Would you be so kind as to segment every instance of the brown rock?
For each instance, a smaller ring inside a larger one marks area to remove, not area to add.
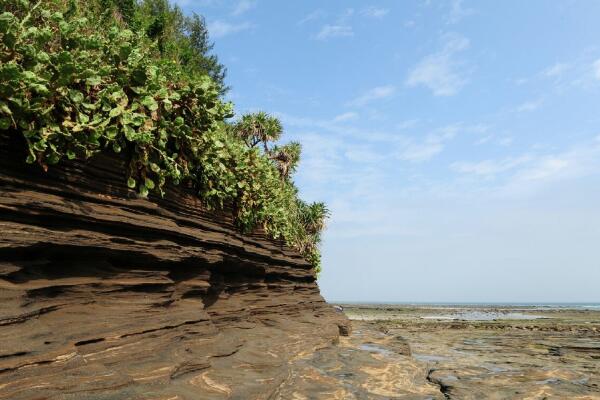
[[[140,200],[123,185],[125,164],[122,158],[100,155],[88,163],[67,163],[52,167],[45,173],[37,166],[25,166],[23,153],[5,142],[0,143],[0,399],[267,399],[289,378],[290,360],[336,342],[340,333],[347,334],[350,326],[343,314],[337,313],[321,298],[312,268],[292,249],[266,238],[261,232],[245,236],[236,231],[227,213],[207,212],[193,194],[180,188],[170,188],[165,199]]]

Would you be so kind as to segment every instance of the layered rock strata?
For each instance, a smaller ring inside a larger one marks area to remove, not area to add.
[[[19,146],[0,141],[0,399],[275,399],[289,381],[292,361],[336,342],[340,331],[347,331],[347,320],[322,299],[311,267],[293,250],[261,234],[243,235],[237,231],[227,213],[208,212],[188,189],[169,188],[164,199],[141,200],[124,186],[125,159],[98,154],[90,163],[65,163],[43,172],[39,166],[27,166]]]

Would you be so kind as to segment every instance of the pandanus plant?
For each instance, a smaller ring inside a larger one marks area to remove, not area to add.
[[[305,202],[301,210],[302,222],[308,234],[314,235],[322,232],[325,226],[325,222],[328,217],[330,213],[326,206],[324,202],[315,202],[307,205]]]
[[[258,112],[256,113],[243,115],[239,121],[232,126],[233,133],[243,140],[248,147],[252,148],[262,144],[263,149],[266,156],[275,162],[275,164],[280,173],[282,180],[287,180],[295,170],[300,160],[301,146],[298,142],[292,142],[286,145],[269,147],[282,136],[283,130],[281,123],[277,118],[264,112]]]
[[[269,153],[268,143],[273,142],[279,139],[283,130],[281,123],[277,118],[261,111],[256,113],[243,115],[241,118],[233,127],[235,134],[243,140],[248,146],[252,148],[262,143],[265,154]]]
[[[292,142],[282,146],[276,146],[269,152],[269,156],[276,164],[281,176],[281,178],[285,180],[289,178],[292,173],[295,172],[297,166],[300,160],[301,146],[299,142]]]
[[[262,145],[263,154],[271,160],[279,172],[281,179],[281,188],[291,187],[296,194],[297,190],[291,180],[291,176],[295,171],[300,160],[301,152],[301,145],[295,141],[284,145],[277,145],[273,143],[280,138],[283,130],[280,121],[276,118],[264,112],[243,115],[236,123],[229,125],[230,132],[244,142],[250,149]],[[291,228],[286,234],[291,236],[293,245],[302,253],[306,255],[308,260],[319,269],[320,257],[318,249],[321,239],[321,233],[325,226],[325,222],[330,214],[324,203],[318,202],[309,204],[297,198],[294,206],[289,207],[288,212],[298,224]]]

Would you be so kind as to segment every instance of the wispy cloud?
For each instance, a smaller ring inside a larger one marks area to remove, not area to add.
[[[406,129],[411,128],[417,125],[419,121],[418,119],[408,119],[410,120],[405,120],[398,123],[396,126],[397,129],[402,130]]]
[[[358,114],[354,112],[345,112],[347,113],[340,114],[333,118],[333,122],[342,122],[347,121],[354,120],[358,118]]]
[[[354,33],[352,27],[348,25],[324,25],[314,38],[320,40],[324,40],[332,38],[349,37],[354,36]]]
[[[593,63],[593,73],[595,78],[599,80],[600,80],[600,58]]]
[[[560,76],[564,73],[571,67],[570,64],[564,63],[557,63],[542,71],[542,75],[549,78],[559,77]]]
[[[367,17],[376,18],[382,18],[388,14],[389,13],[389,9],[373,7],[369,7],[362,10],[361,10],[360,14]]]
[[[444,36],[444,45],[442,50],[426,57],[412,69],[406,81],[407,86],[413,87],[422,85],[430,89],[435,96],[451,96],[457,93],[467,83],[466,72],[459,70],[463,63],[455,59],[456,54],[468,49],[470,43],[468,39],[458,34],[449,34]]]
[[[384,17],[389,13],[389,9],[374,7],[368,7],[357,11],[352,8],[348,8],[339,13],[333,22],[331,22],[322,26],[320,31],[313,37],[320,40],[325,40],[331,38],[349,37],[354,36],[354,31],[351,23],[353,18],[360,16],[370,18],[380,19]],[[321,10],[316,10],[302,19],[297,23],[300,25],[323,17],[327,15]]]
[[[478,162],[455,162],[450,165],[451,169],[457,172],[465,174],[472,174],[482,176],[490,177],[500,173],[508,171],[524,164],[531,160],[531,156],[522,156],[515,158],[507,158],[500,160],[490,160],[490,159]]]
[[[429,139],[422,143],[416,143],[408,145],[405,149],[398,154],[398,158],[405,161],[414,162],[419,162],[428,161],[443,150],[443,144],[438,140],[433,139]]]
[[[598,162],[600,154],[600,143],[596,140],[595,142],[576,145],[570,149],[565,151],[553,154],[539,155],[531,159],[529,163],[524,164],[522,168],[517,168],[513,174],[507,179],[505,184],[499,187],[497,191],[501,196],[517,197],[530,195],[544,187],[560,181],[576,179],[585,176],[600,174],[600,163]]]
[[[236,23],[230,23],[226,21],[220,20],[216,20],[208,23],[208,30],[212,38],[218,38],[237,33],[253,28],[252,24],[248,22]]]
[[[298,20],[298,25],[302,25],[308,22],[317,20],[325,17],[327,14],[324,10],[320,9],[318,9],[308,14],[299,21]]]
[[[597,81],[600,80],[600,60],[590,55],[589,52],[584,51],[582,54],[567,62],[561,61],[550,65],[531,76],[513,80],[516,85],[532,84],[549,85],[548,88],[558,94],[571,89],[579,90],[584,89],[589,89],[597,85]]]
[[[402,149],[397,153],[397,157],[402,160],[414,163],[418,163],[428,161],[443,151],[446,142],[454,138],[459,130],[459,126],[455,125],[451,125],[440,129],[436,132],[428,135],[424,141],[420,142],[409,139]]]
[[[362,95],[350,101],[347,105],[354,106],[362,106],[373,101],[381,99],[388,98],[394,95],[396,91],[396,87],[389,85],[385,86],[379,86],[371,89]]]
[[[240,0],[235,6],[231,14],[234,16],[239,16],[256,7],[256,1],[250,0]]]
[[[460,22],[464,18],[473,14],[475,10],[468,8],[463,7],[463,0],[453,0],[451,3],[451,8],[449,13],[447,17],[447,24],[456,24]]]
[[[535,100],[527,101],[518,106],[515,110],[517,112],[521,113],[526,112],[530,112],[534,111],[538,109],[542,106],[543,102],[543,99],[539,99]]]
[[[487,180],[495,179],[498,183],[493,187],[487,187],[489,191],[501,196],[519,197],[533,193],[545,185],[561,180],[578,178],[589,175],[600,175],[600,136],[590,141],[579,143],[561,151],[553,153],[537,154],[535,152],[498,159],[488,159],[476,162],[464,161],[458,161],[451,164],[450,169],[460,174]]]
[[[523,180],[528,181],[546,180],[546,179],[560,175],[570,166],[571,162],[568,158],[559,156],[550,156],[539,159],[537,163],[530,168],[521,172],[518,177]]]

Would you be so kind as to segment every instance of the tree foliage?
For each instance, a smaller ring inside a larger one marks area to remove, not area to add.
[[[130,161],[126,175],[127,185],[144,197],[151,193],[162,194],[167,181],[176,184],[183,182],[195,189],[207,206],[214,208],[233,207],[235,221],[244,232],[260,226],[273,238],[282,239],[299,250],[318,270],[320,263],[318,246],[327,211],[323,203],[307,204],[299,199],[297,190],[290,177],[300,159],[300,144],[276,145],[282,130],[280,121],[265,113],[245,115],[233,124],[227,121],[233,114],[233,105],[221,100],[222,86],[200,70],[191,73],[183,55],[187,45],[193,41],[177,44],[177,35],[171,37],[164,26],[176,26],[167,20],[161,29],[165,38],[162,44],[148,32],[149,23],[139,17],[148,14],[143,7],[171,7],[160,0],[150,0],[139,3],[120,1],[119,13],[133,21],[114,21],[108,25],[93,7],[79,7],[75,1],[47,0],[32,4],[25,0],[0,0],[0,111],[0,134],[21,136],[26,144],[26,162],[39,164],[44,169],[65,159],[86,159],[101,151],[124,153]],[[164,54],[178,54],[173,59]],[[135,24],[142,29],[130,30]],[[208,42],[207,36],[197,42]]]
[[[168,0],[142,0],[138,2],[134,0],[90,0],[97,10],[96,14],[101,16],[102,20],[109,24],[118,19],[124,27],[141,34],[155,42],[160,55],[164,59],[174,61],[181,67],[184,72],[192,76],[204,75],[208,74],[218,86],[221,94],[225,93],[228,89],[225,84],[226,69],[219,61],[216,55],[210,53],[214,46],[210,39],[204,18],[194,13],[190,16],[185,16],[179,7],[171,4]]]

